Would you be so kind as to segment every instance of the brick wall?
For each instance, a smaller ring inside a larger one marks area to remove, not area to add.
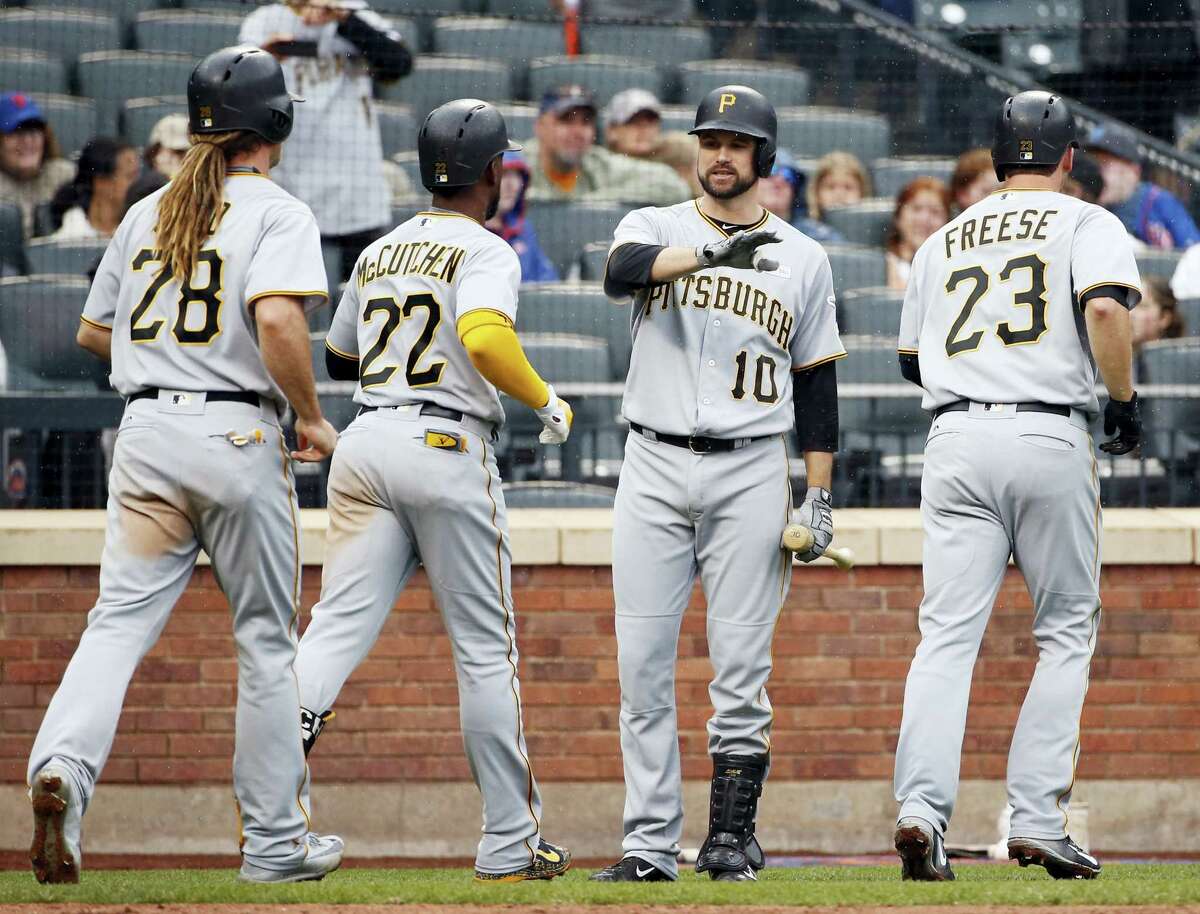
[[[775,708],[773,779],[890,778],[906,670],[916,641],[915,608],[922,592],[919,567],[864,567],[845,575],[831,568],[798,568],[776,635],[771,695]],[[1111,566],[1102,576],[1105,611],[1084,721],[1082,778],[1200,778],[1200,566]],[[618,699],[610,572],[607,568],[525,567],[513,570],[530,751],[541,780],[619,780]],[[314,776],[326,782],[350,780],[467,780],[457,725],[456,692],[448,645],[423,575],[403,594],[370,658],[349,682],[313,762]],[[223,783],[228,781],[232,749],[235,667],[227,607],[207,568],[201,568],[131,686],[105,779],[109,783]],[[97,569],[28,567],[0,570],[0,782],[23,783],[27,755],[40,718],[82,629],[97,589]],[[1009,738],[1033,665],[1029,602],[1019,575],[1009,572],[978,664],[965,746],[963,778],[1002,778]],[[681,636],[678,684],[685,777],[708,778],[705,735],[708,669],[702,600],[697,592]],[[304,607],[315,603],[320,571],[305,569]]]

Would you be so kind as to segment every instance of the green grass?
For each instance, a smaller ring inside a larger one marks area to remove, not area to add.
[[[1011,866],[959,866],[955,884],[901,884],[897,867],[814,867],[766,870],[758,884],[716,884],[689,871],[676,883],[635,886],[608,886],[589,883],[584,869],[552,882],[478,886],[472,881],[470,871],[450,869],[344,869],[321,882],[279,886],[248,886],[237,884],[233,870],[84,871],[80,886],[40,886],[28,872],[0,872],[0,903],[75,902],[100,903],[314,903],[541,904],[652,904],[668,906],[756,904],[797,906],[820,905],[989,905],[1178,905],[1200,902],[1200,864],[1128,864],[1107,866],[1097,881],[1055,882],[1040,869]]]

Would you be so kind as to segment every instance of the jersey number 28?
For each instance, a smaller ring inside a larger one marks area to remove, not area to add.
[[[189,281],[181,285],[172,333],[181,345],[209,345],[220,332],[221,290],[223,263],[216,251],[211,249],[198,252],[197,263],[207,265],[208,284],[201,288],[194,288]],[[147,321],[146,317],[161,290],[173,277],[161,269],[131,313],[130,339],[136,343],[153,342],[157,339],[165,323],[163,319]],[[133,270],[139,272],[149,263],[162,263],[159,252],[147,248],[139,251],[131,263]],[[194,302],[203,306],[203,325],[197,328],[188,328],[189,310]]]
[[[1002,268],[998,277],[1001,282],[1008,282],[1017,271],[1029,271],[1029,288],[1014,294],[1012,304],[1030,308],[1030,327],[1014,330],[1008,321],[997,324],[995,332],[1005,346],[1023,345],[1038,342],[1047,329],[1046,307],[1045,263],[1036,253],[1010,259]],[[973,266],[957,270],[949,276],[945,289],[951,295],[964,282],[974,283],[962,308],[950,329],[945,344],[947,358],[978,349],[984,336],[984,330],[977,330],[965,336],[961,335],[976,305],[991,286],[991,278],[981,266]]]

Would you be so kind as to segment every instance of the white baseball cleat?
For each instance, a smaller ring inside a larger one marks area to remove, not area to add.
[[[73,782],[64,768],[47,764],[34,778],[30,794],[34,820],[34,835],[30,851],[30,860],[38,883],[78,883],[81,866],[80,837],[82,806]]]
[[[331,835],[323,836],[310,832],[306,837],[308,852],[303,861],[295,868],[279,870],[259,866],[244,859],[237,880],[246,883],[273,884],[320,880],[340,866],[344,850],[344,842],[340,837]]]

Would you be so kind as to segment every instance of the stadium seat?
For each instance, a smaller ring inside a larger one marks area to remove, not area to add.
[[[833,277],[835,292],[840,294],[841,290],[882,286],[886,283],[885,257],[882,250],[850,244],[825,244],[825,249],[830,261]]]
[[[188,114],[186,95],[175,95],[163,97],[133,98],[124,103],[121,116],[121,135],[126,141],[138,146],[144,146],[148,143],[150,134],[154,126],[161,118],[173,113]]]
[[[120,32],[117,20],[113,17],[86,12],[55,10],[52,16],[45,8],[0,11],[0,47],[12,47],[46,52],[61,59],[70,71],[78,57],[86,52],[120,48],[121,44]]]
[[[239,30],[244,17],[234,15],[172,10],[157,10],[140,14],[137,18],[134,27],[136,47],[141,50],[179,52],[200,58],[217,49],[237,44]]]
[[[1136,252],[1135,257],[1138,269],[1140,275],[1163,278],[1169,281],[1172,277],[1182,256],[1182,251],[1168,250],[1147,249]]]
[[[978,28],[1012,26],[1026,27],[1037,24],[1042,21],[1053,22],[1059,25],[1080,21],[1082,8],[1080,0],[1057,0],[1052,5],[1040,0],[951,0],[924,0],[914,4],[917,24],[921,26],[942,27],[952,24]],[[956,7],[943,17],[943,9],[947,7]]]
[[[70,156],[78,152],[87,141],[98,132],[98,118],[96,104],[93,100],[63,95],[43,95],[35,98],[45,113],[58,141],[64,156]]]
[[[31,7],[49,7],[58,9],[68,9],[119,18],[127,22],[140,13],[166,5],[169,0],[25,0],[24,5]]]
[[[1143,346],[1139,358],[1143,376],[1139,380],[1140,396],[1145,398],[1142,411],[1146,429],[1145,450],[1152,456],[1170,460],[1179,460],[1195,453],[1200,446],[1200,397],[1194,396],[1200,383],[1200,339],[1180,339],[1148,343]],[[1186,385],[1188,389],[1154,391],[1159,385]]]
[[[612,508],[615,498],[615,489],[605,486],[557,481],[539,480],[507,483],[503,485],[504,498],[507,508]]]
[[[883,287],[859,289],[851,289],[837,296],[839,329],[844,334],[864,335],[884,339],[895,347],[899,335],[900,317],[904,296],[904,292]]]
[[[419,124],[408,106],[384,103],[376,103],[376,111],[380,126],[383,154],[386,157],[415,149]]]
[[[1185,337],[1200,338],[1200,297],[1190,299],[1181,299],[1177,301],[1177,310],[1182,321],[1184,334]]]
[[[416,57],[413,72],[404,79],[378,85],[376,89],[383,100],[408,104],[419,123],[435,107],[453,99],[466,97],[487,98],[511,98],[512,76],[507,63],[459,57],[424,55]]]
[[[185,91],[189,77],[196,61],[191,55],[135,51],[102,51],[80,55],[77,66],[79,85],[82,93],[93,98],[97,104],[99,131],[108,134],[116,134],[121,106],[127,98],[151,96],[170,96]]]
[[[598,241],[585,245],[581,253],[580,263],[581,269],[581,279],[585,281],[602,282],[610,246],[610,242]]]
[[[424,192],[421,181],[418,154],[412,147],[416,144],[410,143],[408,148],[413,151],[403,151],[391,156],[392,161],[404,170],[415,190],[419,193]]]
[[[800,157],[818,158],[832,151],[845,151],[853,153],[865,164],[890,156],[892,152],[891,128],[887,119],[883,115],[833,108],[811,107],[778,110],[779,122],[778,144]]]
[[[543,283],[523,285],[520,290],[516,326],[520,333],[566,333],[606,340],[611,360],[611,378],[623,377],[627,371],[632,343],[628,308],[616,306],[608,300],[598,284]]]
[[[48,239],[35,239],[28,243],[25,250],[28,272],[32,274],[47,274],[85,276],[98,262],[107,248],[107,241],[82,240],[78,241],[55,241]]]
[[[372,0],[371,9],[390,18],[396,15],[451,16],[459,14],[477,12],[477,0],[422,0],[418,3],[413,0]]]
[[[573,334],[521,332],[519,336],[524,350],[532,366],[542,377],[551,379],[557,385],[572,383],[601,383],[613,380],[612,365],[607,342],[600,338]],[[518,307],[518,322],[520,317],[520,311]]]
[[[505,19],[478,17],[444,17],[436,20],[433,31],[434,52],[473,58],[492,58],[500,60],[513,69],[513,93],[521,97],[525,91],[527,61],[543,56],[563,54],[564,40],[562,26],[551,23],[521,23],[517,26]]]
[[[483,11],[492,15],[521,17],[558,18],[557,14],[550,8],[546,0],[483,0]]]
[[[581,27],[581,42],[586,53],[591,54],[623,56],[633,60],[642,59],[661,60],[665,48],[669,48],[673,61],[707,60],[713,53],[711,34],[705,29],[696,27],[640,24],[635,27],[625,24],[585,23]],[[787,104],[804,104],[800,101]],[[529,26],[522,25],[522,31]]]
[[[94,389],[107,375],[107,366],[75,343],[79,319],[90,285],[86,277],[35,275],[0,280],[0,338],[4,341],[8,364],[8,389],[62,389],[77,388]]]
[[[537,234],[543,250],[555,264],[561,276],[566,276],[577,262],[585,246],[590,243],[610,241],[614,230],[630,208],[621,204],[540,202],[529,204],[527,215]]]
[[[23,227],[21,210],[13,203],[0,203],[0,264],[6,271],[27,272],[23,251]]]
[[[723,85],[732,84],[747,85],[760,91],[776,109],[808,105],[810,80],[807,70],[774,60],[770,63],[730,60],[692,60],[679,65],[680,102],[694,109],[708,92]],[[786,149],[792,147],[782,144]]]
[[[831,209],[825,213],[824,220],[828,225],[841,233],[849,243],[865,245],[878,248],[884,245],[886,232],[891,223],[894,206],[893,199],[866,199],[860,203]]]
[[[430,203],[428,193],[417,183],[418,192],[424,196],[392,207],[391,214],[393,228],[407,221],[419,212],[429,209]]]
[[[686,132],[692,129],[695,123],[696,105],[663,105],[661,113],[663,131],[681,131]]]
[[[64,94],[70,91],[66,68],[61,59],[45,52],[8,47],[0,49],[0,85],[7,91],[20,91],[37,98],[46,93]]]
[[[917,177],[930,176],[948,182],[956,165],[956,159],[951,158],[912,156],[876,160],[870,165],[875,195],[882,197],[895,197],[904,186]]]
[[[529,97],[537,102],[547,90],[567,84],[579,84],[590,90],[602,108],[616,93],[628,88],[637,87],[652,91],[660,98],[664,97],[663,73],[652,63],[627,59],[621,56],[583,55],[576,57],[556,56],[533,59],[529,65]]]
[[[314,378],[317,383],[323,383],[331,380],[326,368],[325,347],[326,332],[321,331],[309,333],[310,339],[311,360]]]
[[[499,109],[504,117],[509,137],[519,143],[534,137],[534,125],[538,116],[538,108],[534,105],[500,105]]]

